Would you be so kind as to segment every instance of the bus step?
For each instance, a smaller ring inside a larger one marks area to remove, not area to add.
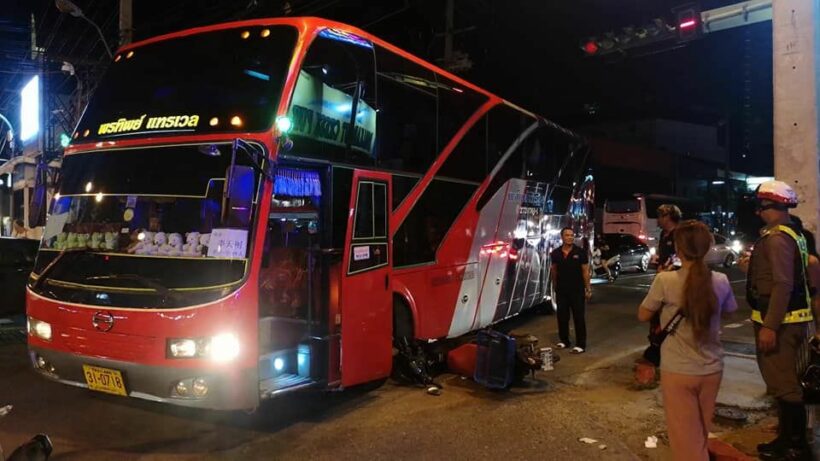
[[[273,378],[264,380],[260,382],[260,395],[264,398],[269,398],[279,393],[305,388],[317,384],[313,379],[295,374],[284,373]]]

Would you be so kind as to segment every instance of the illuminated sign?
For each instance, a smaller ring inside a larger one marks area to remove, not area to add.
[[[20,137],[23,142],[29,141],[39,133],[40,127],[40,93],[39,76],[35,76],[21,89],[21,122]]]
[[[98,129],[98,134],[103,135],[123,133],[129,133],[141,131],[166,129],[192,129],[197,127],[200,119],[200,115],[181,115],[161,116],[151,117],[146,120],[147,114],[134,119],[121,118],[114,122],[101,124]],[[143,124],[145,125],[145,129],[143,130]]]
[[[323,142],[345,147],[348,143],[346,137],[349,131],[352,107],[352,96],[331,87],[306,72],[301,71],[294,94],[289,117],[292,122],[291,135],[302,136]],[[352,148],[372,155],[375,143],[376,111],[361,99],[356,106],[355,124],[349,144]]]
[[[321,30],[318,35],[321,37],[344,42],[367,48],[372,48],[372,44],[367,40],[357,35],[340,29],[330,28]]]

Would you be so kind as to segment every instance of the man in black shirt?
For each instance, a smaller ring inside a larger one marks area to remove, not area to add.
[[[557,301],[557,316],[560,341],[556,344],[556,348],[566,348],[571,346],[569,339],[569,320],[571,315],[574,322],[577,345],[571,349],[573,353],[582,353],[586,350],[585,301],[591,297],[590,276],[587,251],[574,245],[574,230],[568,227],[561,230],[562,246],[555,249],[550,253],[551,267],[551,280],[555,290]]]
[[[682,215],[681,211],[676,205],[668,204],[663,204],[657,208],[657,225],[662,229],[657,250],[657,255],[658,271],[674,269],[673,264],[673,257],[675,254],[674,235],[674,231],[680,221]]]

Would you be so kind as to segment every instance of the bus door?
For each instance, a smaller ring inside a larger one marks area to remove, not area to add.
[[[350,207],[342,268],[340,302],[339,308],[341,315],[341,376],[342,386],[349,386],[386,377],[390,374],[392,363],[392,292],[390,288],[390,254],[392,247],[389,237],[390,174],[355,170],[350,199]]]

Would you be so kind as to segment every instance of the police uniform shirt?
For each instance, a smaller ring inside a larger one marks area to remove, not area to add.
[[[658,262],[659,266],[666,265],[670,259],[675,253],[674,234],[674,230],[673,230],[665,234],[662,231],[660,239],[657,252],[658,256]]]
[[[562,245],[551,252],[551,264],[556,268],[556,291],[569,292],[576,291],[583,294],[584,288],[584,283],[582,265],[588,264],[588,257],[586,251],[573,244],[571,251],[565,256]]]

